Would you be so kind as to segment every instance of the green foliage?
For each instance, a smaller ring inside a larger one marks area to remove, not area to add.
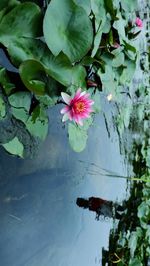
[[[136,8],[136,0],[134,0],[130,5],[129,1],[103,0],[63,0],[65,1],[53,0],[49,1],[47,6],[40,7],[38,1],[14,0],[3,0],[0,4],[0,42],[6,49],[12,64],[18,69],[21,80],[18,84],[13,77],[12,79],[13,74],[8,72],[5,68],[0,67],[0,81],[2,96],[0,99],[0,120],[4,120],[8,110],[9,117],[17,120],[24,133],[36,139],[39,138],[43,140],[46,136],[48,129],[47,109],[57,104],[60,100],[61,91],[68,92],[73,95],[80,86],[84,90],[88,89],[95,103],[93,107],[94,113],[101,112],[100,91],[103,91],[104,95],[112,94],[113,98],[117,106],[121,106],[121,110],[117,119],[120,133],[130,125],[130,116],[132,112],[132,101],[126,100],[127,106],[123,106],[124,98],[122,92],[126,86],[126,98],[130,91],[130,86],[136,69],[137,61],[137,51],[140,49],[134,39],[140,33],[130,28],[129,16],[131,11],[134,22],[136,15],[133,8]],[[69,141],[74,150],[79,151],[83,150],[86,146],[87,136],[86,120],[83,129],[75,124],[69,125]],[[90,71],[92,72],[92,81],[95,87],[89,90],[88,76]],[[149,151],[143,147],[143,153],[145,154],[147,165],[150,165],[149,155]],[[143,108],[139,108],[139,115],[143,120]],[[145,121],[145,130],[148,131],[148,127]],[[78,145],[75,142],[75,138],[79,140]],[[23,144],[22,138],[18,140]],[[5,97],[6,102],[4,101],[3,94]],[[15,74],[18,80],[18,74]]]

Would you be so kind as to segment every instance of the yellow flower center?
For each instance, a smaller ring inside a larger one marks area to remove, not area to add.
[[[75,105],[75,109],[77,113],[81,113],[85,110],[85,106],[84,102],[80,101],[81,102],[76,102]]]

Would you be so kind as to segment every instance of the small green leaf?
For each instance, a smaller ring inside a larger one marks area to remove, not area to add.
[[[85,149],[88,136],[86,131],[79,128],[77,125],[69,123],[68,131],[69,135],[69,142],[71,146],[75,152],[80,152],[84,150]]]
[[[126,83],[130,84],[131,80],[132,81],[134,73],[135,73],[136,66],[135,62],[129,60],[125,60],[124,65],[125,66],[123,70],[121,75],[120,76],[120,83],[123,84],[128,84]]]
[[[23,153],[24,149],[23,144],[19,141],[17,137],[15,137],[15,138],[8,142],[9,143],[3,144],[2,145],[5,149],[5,150],[11,154],[16,155],[17,155],[23,158]]]
[[[131,257],[133,258],[134,256],[135,251],[138,245],[138,241],[139,237],[143,236],[142,235],[142,231],[140,227],[138,230],[139,231],[132,231],[130,235],[130,237],[128,241],[128,246],[130,250]]]
[[[87,131],[89,127],[92,123],[92,118],[91,118],[84,121],[84,125],[82,127],[75,124],[69,123],[68,127],[69,141],[70,144],[72,148],[75,152],[81,152],[85,149],[86,145],[86,144],[88,137]]]
[[[113,59],[112,64],[113,67],[118,67],[124,64],[124,61],[125,57],[123,52],[121,52]]]
[[[31,103],[31,94],[28,92],[17,92],[15,93],[10,96],[9,96],[8,100],[9,98],[9,102],[12,107],[19,108],[23,108],[27,111],[29,111]]]
[[[46,137],[48,132],[48,118],[44,110],[40,109],[39,105],[38,107],[36,107],[32,113],[32,116],[30,116],[26,123],[26,126],[31,135],[35,136],[33,137],[38,137],[42,140],[45,140]]]

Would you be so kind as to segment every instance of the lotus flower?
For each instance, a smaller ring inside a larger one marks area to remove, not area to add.
[[[144,27],[143,26],[143,23],[141,19],[138,17],[137,17],[135,21],[136,26],[140,28]]]
[[[62,91],[61,95],[63,99],[66,104],[66,106],[61,110],[61,114],[64,114],[62,121],[64,122],[69,119],[69,120],[74,121],[78,124],[82,126],[83,125],[83,121],[82,120],[90,117],[90,113],[94,111],[91,109],[91,105],[94,104],[94,101],[89,98],[90,94],[85,92],[81,92],[81,88],[80,87],[75,94],[73,98],[72,98],[67,94],[63,92]]]

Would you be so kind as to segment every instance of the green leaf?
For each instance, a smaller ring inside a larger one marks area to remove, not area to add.
[[[8,95],[12,92],[15,87],[15,85],[11,83],[8,76],[5,68],[1,68],[0,66],[0,83],[3,88],[5,93],[7,94],[5,95]]]
[[[62,0],[64,1],[56,0],[52,0],[49,5],[44,18],[44,25],[43,27],[45,40],[49,48],[56,57],[61,51],[67,55],[73,63],[74,62],[80,60],[90,49],[92,44],[93,36],[92,24],[86,13],[84,9],[78,6],[71,0]]]
[[[23,158],[23,153],[24,149],[23,144],[19,141],[17,137],[15,137],[15,138],[8,142],[9,143],[3,144],[2,145],[5,149],[5,150],[11,154],[16,155],[17,155]]]
[[[133,106],[132,102],[130,98],[127,98],[126,101],[125,107],[123,104],[123,109],[121,110],[121,114],[123,117],[124,124],[126,128],[128,128],[130,123],[130,119],[132,115],[133,107]]]
[[[105,0],[104,2],[107,13],[108,11],[109,13],[114,20],[115,18],[116,12],[114,7],[113,4],[113,0]]]
[[[130,235],[130,237],[128,241],[128,246],[130,250],[130,254],[133,259],[134,255],[136,249],[138,245],[138,239],[142,237],[142,229],[140,227],[136,229],[138,230],[136,231],[132,231]]]
[[[121,41],[126,39],[125,28],[126,24],[127,24],[126,20],[123,19],[121,14],[119,11],[117,15],[117,20],[113,23],[113,27],[118,31],[118,34],[120,38],[120,42],[122,43],[123,42]]]
[[[6,109],[4,100],[3,99],[1,95],[0,97],[0,119],[5,117],[6,113]]]
[[[31,115],[26,123],[26,126],[31,135],[35,136],[33,137],[38,137],[42,140],[45,140],[46,137],[48,132],[48,118],[44,110],[42,108],[41,110],[39,106],[37,107],[36,107],[32,113],[32,117]]]
[[[17,5],[19,2],[15,0],[1,0],[0,3],[0,11],[6,8],[6,7],[10,7],[14,5]]]
[[[42,58],[47,56],[47,54],[51,54],[49,50],[45,44],[40,40],[27,37],[18,37],[20,38],[13,39],[9,44],[8,48],[8,52],[10,56],[13,63],[17,66],[18,66],[24,61],[30,59],[34,59],[40,61],[41,61],[44,59]]]
[[[92,0],[75,0],[73,1],[77,4],[75,5],[78,5],[84,8],[88,16],[90,14],[91,10],[91,5],[90,1]]]
[[[89,127],[92,123],[92,118],[91,118],[84,121],[84,125],[82,127],[75,124],[69,123],[68,127],[69,141],[70,144],[72,148],[75,152],[81,152],[85,149],[86,145],[86,144],[88,137],[87,131]]]
[[[104,24],[106,20],[106,11],[104,5],[104,0],[98,1],[100,0],[92,0],[91,3],[91,8],[95,18],[95,31],[98,32],[100,25],[104,25]]]
[[[45,89],[46,85],[45,84],[44,79],[46,79],[46,75],[44,67],[41,63],[35,60],[26,60],[20,65],[19,72],[22,80],[26,87],[31,91],[38,95],[42,95],[45,93]]]
[[[121,1],[121,5],[123,9],[127,12],[132,12],[137,10],[138,8],[138,1],[136,0],[131,0],[133,1],[127,0],[123,1]]]
[[[125,41],[123,41],[123,44],[125,49],[125,53],[128,57],[130,60],[135,61],[137,56],[136,52],[136,48],[128,42],[128,43]]]
[[[143,266],[143,265],[140,260],[136,257],[137,258],[130,259],[129,264],[129,266]]]
[[[86,71],[84,67],[78,64],[79,65],[74,66],[74,68],[72,70],[71,85],[73,85],[77,88],[82,87],[82,89],[86,89],[86,81],[85,83],[86,75]]]
[[[120,77],[120,83],[122,84],[126,84],[128,83],[129,85],[132,80],[135,72],[136,66],[135,62],[129,60],[125,60],[124,66],[126,67],[124,68]]]
[[[107,93],[113,93],[111,94],[115,95],[117,91],[117,83],[114,78],[114,72],[111,66],[107,65],[105,67],[105,73],[102,72],[101,69],[99,69],[98,74],[100,77],[102,84],[103,90]]]
[[[95,92],[93,88],[89,89],[88,88],[88,93],[92,94],[91,95],[92,100],[94,101],[94,105],[92,105],[92,108],[95,113],[99,113],[100,112],[102,107],[101,106],[100,93],[97,89]]]
[[[13,115],[16,119],[22,121],[25,125],[29,117],[29,112],[23,108],[18,108],[20,109],[16,108],[11,108],[11,109]]]
[[[40,105],[42,105],[46,107],[51,107],[55,105],[57,103],[58,97],[54,96],[55,97],[51,97],[47,95],[43,95],[45,96],[36,96],[36,98],[40,103]]]
[[[27,3],[23,3],[19,5],[18,5],[5,15],[0,23],[0,41],[4,46],[9,47],[9,45],[14,39],[18,39],[21,37],[36,37],[41,35],[41,13],[40,9],[36,4],[29,2]]]
[[[91,3],[92,12],[94,13],[95,19],[95,29],[96,33],[94,39],[94,46],[92,52],[92,57],[94,57],[98,49],[100,44],[103,31],[103,27],[106,26],[106,21],[107,21],[105,8],[104,7],[104,1],[92,0]]]
[[[114,67],[118,67],[124,64],[124,61],[125,57],[123,52],[120,52],[112,61],[112,66]]]
[[[15,93],[10,96],[9,97],[8,99],[11,106],[17,108],[23,108],[27,111],[29,111],[31,103],[31,94],[28,92],[17,92]]]
[[[42,61],[45,67],[45,69],[47,73],[48,74],[56,80],[66,86],[75,85],[76,87],[81,86],[85,86],[85,81],[86,73],[85,68],[79,65],[72,66],[67,56],[62,53],[61,53],[56,57],[52,55],[43,57]]]
[[[0,21],[1,21],[4,15],[10,11],[8,10],[10,10],[19,4],[20,4],[20,2],[16,0],[1,0],[0,3]]]

